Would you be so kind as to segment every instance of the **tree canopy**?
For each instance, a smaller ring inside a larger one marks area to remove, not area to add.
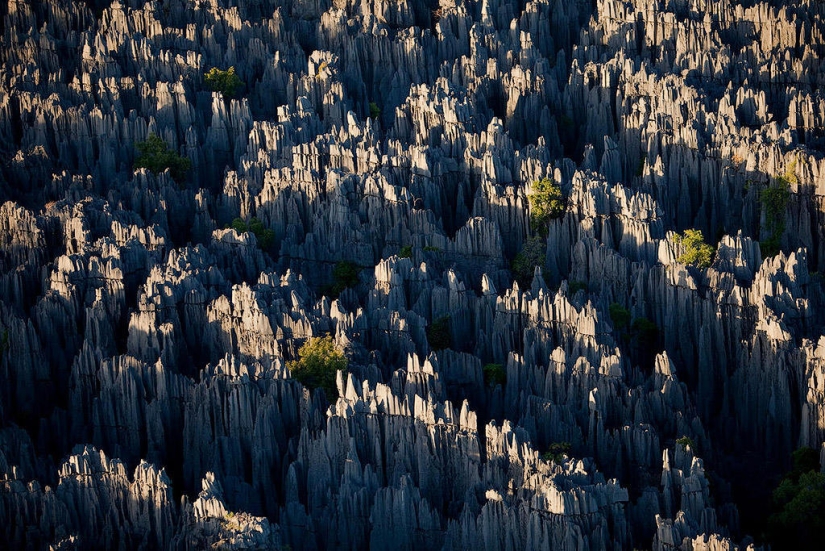
[[[168,169],[172,177],[176,182],[181,183],[185,181],[187,172],[191,167],[191,162],[188,158],[184,157],[169,149],[168,144],[161,138],[155,134],[149,134],[146,140],[136,144],[138,155],[135,160],[134,164],[134,168],[146,168],[156,175]]]
[[[531,213],[530,221],[532,230],[544,236],[547,234],[547,226],[550,220],[561,217],[564,213],[565,208],[565,204],[561,189],[555,182],[548,178],[543,178],[533,184],[533,190],[528,196]]]
[[[299,359],[288,363],[287,365],[293,377],[307,387],[313,389],[322,388],[329,400],[334,400],[338,395],[336,383],[336,371],[347,371],[348,361],[344,353],[337,348],[332,337],[328,335],[323,337],[313,337],[301,346],[298,352]]]
[[[236,75],[234,67],[230,67],[226,70],[221,70],[215,67],[206,72],[204,79],[207,86],[213,91],[220,92],[224,98],[233,98],[240,90],[244,86],[244,82]]]

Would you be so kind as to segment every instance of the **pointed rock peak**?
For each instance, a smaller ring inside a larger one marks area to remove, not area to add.
[[[655,359],[655,371],[657,374],[661,374],[667,377],[671,377],[673,374],[673,366],[672,362],[668,356],[666,351],[664,351],[657,355]]]
[[[486,273],[482,275],[481,284],[482,293],[485,295],[496,295],[497,291],[495,286],[491,278],[490,278]]]

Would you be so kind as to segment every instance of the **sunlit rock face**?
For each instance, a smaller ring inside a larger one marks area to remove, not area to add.
[[[825,4],[816,0],[783,1],[319,0],[8,0],[0,15],[0,549],[488,549],[582,549],[731,550],[781,544],[765,534],[773,492],[799,447],[814,448],[825,472],[825,222]],[[350,362],[327,391],[299,383],[294,363],[304,342],[327,335]],[[157,135],[184,172],[146,165],[144,143]],[[561,191],[561,214],[537,224],[537,195],[544,184]],[[689,229],[698,229],[714,250],[709,263],[690,262]],[[207,72],[232,67],[238,89],[215,90]]]

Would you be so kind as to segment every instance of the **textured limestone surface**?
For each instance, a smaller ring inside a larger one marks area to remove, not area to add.
[[[291,549],[464,550],[581,549],[730,550],[759,548],[764,505],[800,446],[816,449],[825,473],[825,129],[825,3],[818,0],[7,0],[0,13],[0,549]],[[328,334],[350,360],[333,396],[298,383],[289,366],[304,342]],[[135,166],[139,144],[154,133],[191,165],[183,178]],[[563,214],[536,227],[530,200],[544,178],[560,188]],[[686,265],[684,230],[699,229],[714,250],[709,266]],[[232,67],[243,84],[233,95],[211,90],[205,73]],[[338,269],[346,262],[358,275],[342,286]],[[533,250],[526,272],[517,266]]]

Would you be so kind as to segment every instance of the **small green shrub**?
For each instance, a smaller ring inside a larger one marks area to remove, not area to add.
[[[235,218],[232,222],[231,227],[234,230],[239,233],[244,233],[248,231],[248,228],[246,223],[243,219],[239,218]]]
[[[329,401],[339,397],[336,383],[336,371],[346,371],[348,366],[348,360],[342,351],[338,350],[332,337],[328,335],[320,338],[314,337],[302,345],[298,352],[299,359],[288,362],[287,366],[295,379],[308,388],[313,389],[322,388]]]
[[[336,298],[347,288],[355,287],[359,282],[359,274],[362,268],[355,263],[348,261],[339,261],[334,266],[332,275],[333,279],[332,284],[324,285],[321,289],[321,293],[332,298]]]
[[[264,227],[263,223],[254,216],[248,224],[241,218],[235,218],[230,226],[239,233],[250,232],[254,234],[259,248],[266,251],[271,248],[274,243],[275,235],[273,230]]]
[[[191,162],[188,158],[180,156],[176,152],[169,150],[168,144],[161,138],[154,134],[149,134],[146,141],[140,142],[136,144],[138,155],[135,160],[134,164],[134,168],[146,168],[154,174],[158,174],[168,169],[172,177],[176,182],[181,183],[185,181],[187,172],[191,167]]]
[[[802,448],[793,452],[793,468],[782,480],[773,493],[774,511],[768,522],[769,537],[772,547],[781,551],[787,549],[815,549],[825,536],[825,475],[820,472],[818,452],[810,448]]]
[[[655,323],[644,317],[634,318],[631,328],[632,337],[643,349],[652,349],[656,347],[658,343],[659,334],[659,330]]]
[[[560,187],[548,178],[544,178],[534,183],[532,192],[528,196],[531,214],[530,219],[532,230],[543,236],[547,235],[547,226],[550,220],[561,217],[564,213],[565,208],[565,204]]]
[[[586,282],[577,280],[573,280],[568,282],[568,291],[570,296],[575,295],[578,291],[582,290],[586,291],[588,290],[588,286]]]
[[[245,84],[240,79],[235,72],[234,66],[226,70],[221,70],[214,67],[206,73],[204,78],[207,86],[213,91],[220,92],[224,98],[228,99],[234,97]]]
[[[696,448],[694,443],[692,439],[688,436],[683,436],[676,440],[676,444],[680,445],[685,448],[690,447],[695,453]]]
[[[422,249],[426,252],[441,252],[442,250],[441,248],[432,246],[426,246]]]
[[[402,246],[399,251],[399,255],[398,253],[399,258],[411,258],[412,254],[412,247],[410,246]]]
[[[559,463],[568,455],[572,448],[571,444],[568,442],[556,442],[550,444],[547,451],[541,457],[546,461],[552,461],[556,463]]]
[[[545,260],[546,243],[542,237],[534,236],[524,242],[521,250],[514,259],[511,266],[516,280],[523,287],[528,287],[532,281],[534,270],[536,266],[544,266]]]
[[[624,308],[621,304],[613,302],[609,306],[609,313],[614,330],[621,331],[619,332],[626,330],[630,325],[631,315],[628,309]]]
[[[483,374],[485,382],[488,386],[494,388],[498,385],[504,386],[506,383],[506,371],[502,364],[489,363],[483,366]]]
[[[760,202],[765,210],[766,229],[769,233],[769,237],[759,243],[765,257],[777,255],[781,247],[781,238],[786,228],[786,211],[790,196],[790,185],[798,183],[795,174],[795,162],[791,162],[784,175],[775,178],[775,185],[761,191],[759,195]]]
[[[250,220],[249,229],[255,236],[259,247],[264,250],[267,250],[271,248],[274,242],[275,235],[273,230],[264,227],[263,223],[255,217]]]
[[[343,260],[335,264],[335,268],[332,269],[332,276],[335,280],[335,284],[343,291],[345,288],[358,286],[358,275],[361,271],[361,267],[357,264],[348,260]]]
[[[432,322],[427,329],[427,339],[431,349],[436,350],[441,350],[451,348],[452,344],[452,336],[450,326],[450,316],[443,316]]]
[[[713,247],[705,242],[701,230],[693,229],[686,229],[683,234],[676,236],[676,242],[682,244],[685,248],[685,252],[679,256],[678,261],[682,263],[696,266],[702,268],[706,268],[711,265],[715,251]]]
[[[369,116],[374,120],[379,118],[381,114],[381,110],[379,106],[375,103],[370,101],[369,106]]]
[[[6,351],[8,351],[10,347],[9,340],[9,335],[7,330],[3,330],[5,331],[0,332],[0,361],[1,361]]]
[[[659,329],[652,321],[644,317],[634,318],[629,333],[624,337],[629,341],[631,353],[631,357],[636,361],[641,368],[648,371],[652,370],[656,355],[661,349],[659,343],[659,338],[660,334]]]

